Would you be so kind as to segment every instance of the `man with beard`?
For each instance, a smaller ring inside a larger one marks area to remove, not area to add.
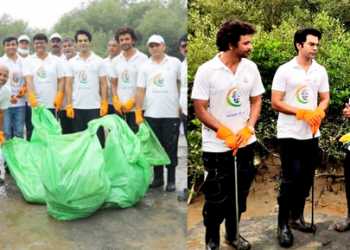
[[[8,36],[3,39],[3,46],[5,51],[5,55],[0,59],[0,65],[5,65],[9,70],[9,78],[7,84],[11,89],[11,97],[8,109],[6,109],[5,114],[3,129],[5,136],[6,140],[10,140],[15,136],[19,138],[23,138],[23,130],[25,121],[26,105],[24,96],[25,90],[24,84],[24,79],[22,73],[22,68],[24,59],[17,54],[17,49],[18,45],[17,38],[12,36]]]
[[[10,98],[11,98],[11,88],[6,84],[9,77],[9,69],[4,65],[0,65],[0,142],[2,143],[6,141],[5,137],[4,136],[3,127],[5,111],[8,107]]]
[[[75,40],[79,49],[79,54],[73,58],[69,60],[66,70],[66,94],[67,106],[66,104],[67,117],[71,118],[73,123],[73,132],[79,132],[87,129],[87,125],[91,120],[96,119],[107,114],[108,112],[108,100],[107,102],[108,89],[106,77],[106,71],[103,59],[90,50],[92,36],[91,33],[86,30],[78,30],[75,35]],[[101,126],[96,133],[100,141],[102,147],[104,147],[105,137],[103,128]]]
[[[124,117],[127,123],[135,134],[138,130],[138,126],[135,121],[135,100],[137,89],[137,79],[140,66],[149,58],[143,53],[142,53],[133,47],[137,39],[135,31],[130,27],[122,27],[118,29],[117,28],[115,37],[121,46],[122,52],[120,55],[113,59],[110,74],[112,83],[111,87],[113,98],[114,107],[116,111],[120,116]]]
[[[49,41],[50,41],[51,54],[57,56],[61,58],[65,58],[65,57],[62,52],[62,38],[60,34],[56,33],[55,33],[53,34],[52,34]]]
[[[297,229],[303,232],[313,232],[315,229],[310,224],[305,222],[303,212],[304,214],[305,201],[308,196],[313,182],[318,150],[318,138],[320,135],[319,127],[327,109],[330,101],[328,76],[324,67],[318,64],[314,59],[317,53],[320,39],[322,35],[320,31],[313,28],[306,28],[296,31],[294,37],[294,46],[297,52],[297,56],[290,61],[279,67],[273,79],[271,103],[273,109],[279,112],[277,123],[277,137],[280,150],[282,174],[282,179],[278,196],[277,201],[279,205],[277,233],[279,242],[281,246],[288,247],[293,244],[293,235],[290,227]]]
[[[226,235],[225,242],[231,246],[241,249],[251,249],[250,243],[242,237],[237,235],[237,227],[242,213],[246,211],[246,200],[249,193],[250,186],[256,172],[254,164],[254,150],[256,138],[254,134],[254,127],[261,111],[262,101],[262,96],[264,89],[258,69],[255,63],[246,59],[252,48],[250,35],[255,33],[255,29],[251,24],[237,20],[228,20],[221,27],[217,34],[216,44],[220,52],[214,58],[200,66],[196,74],[192,95],[194,100],[195,114],[202,123],[202,143],[204,167],[208,174],[203,185],[203,190],[206,201],[203,208],[203,222],[206,228],[205,241],[209,250],[219,249],[220,241],[220,225],[225,218]],[[233,99],[233,92],[237,92],[240,97],[239,103],[235,103]],[[236,166],[238,174],[238,183],[235,183],[235,170]],[[235,197],[235,187],[237,187],[238,197]],[[238,222],[236,215],[238,206]]]
[[[111,78],[110,74],[112,62],[113,59],[120,54],[121,50],[121,48],[118,41],[114,38],[113,38],[109,40],[108,45],[108,57],[104,59],[104,61],[106,68],[107,74],[108,94],[108,114],[113,114],[115,113],[113,105],[111,87]]]

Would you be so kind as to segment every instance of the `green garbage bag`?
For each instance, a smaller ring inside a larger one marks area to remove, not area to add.
[[[44,188],[42,184],[40,176],[41,162],[44,147],[37,135],[37,130],[41,130],[43,129],[47,131],[51,134],[61,134],[61,128],[57,121],[49,110],[46,109],[44,105],[39,105],[39,107],[32,110],[32,123],[34,127],[30,144],[29,142],[19,138],[12,139],[4,143],[2,148],[3,150],[4,156],[12,175],[16,181],[17,185],[20,189],[24,198],[27,202],[40,203],[46,203],[46,198]]]
[[[105,165],[104,169],[111,183],[111,189],[105,203],[106,201],[105,207],[117,207],[124,208],[129,207],[140,201],[146,195],[151,178],[152,173],[148,163],[141,151],[141,145],[139,140],[124,120],[115,115],[108,115],[99,119],[92,121],[88,124],[89,128],[97,129],[100,126],[104,126],[110,130],[106,143],[104,151],[104,157]]]
[[[68,220],[87,217],[91,215],[101,207],[107,198],[111,184],[104,170],[103,150],[96,134],[97,129],[88,129],[82,132],[64,135],[51,135],[45,130],[36,131],[43,143],[45,150],[42,156],[42,165],[41,174],[47,200],[47,209],[49,214],[53,217],[60,220]]]
[[[17,185],[21,191],[24,198],[27,202],[46,204],[46,199],[45,192],[40,176],[40,166],[36,162],[32,151],[32,147],[29,142],[16,137],[4,143],[2,147],[3,156],[7,163],[13,177],[16,181]]]
[[[137,134],[136,135],[139,139],[141,143],[141,151],[145,156],[147,160],[148,163],[152,166],[168,165],[170,164],[170,160],[167,154],[162,146],[151,128],[145,120],[144,122],[139,125],[139,130]]]

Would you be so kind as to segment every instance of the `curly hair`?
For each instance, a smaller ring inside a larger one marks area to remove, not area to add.
[[[229,50],[229,44],[236,47],[240,39],[240,36],[255,34],[256,30],[253,26],[253,25],[247,22],[243,22],[239,20],[231,19],[222,24],[220,28],[220,29],[217,34],[216,40],[216,44],[220,52],[221,51],[225,51]]]
[[[121,35],[130,34],[131,38],[136,42],[137,41],[137,37],[136,33],[133,28],[126,26],[116,29],[115,35],[115,39],[119,42],[119,36]]]

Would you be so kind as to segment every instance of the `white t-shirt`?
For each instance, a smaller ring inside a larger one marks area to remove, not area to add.
[[[34,93],[39,104],[45,104],[46,108],[55,108],[54,101],[57,95],[58,89],[58,79],[64,77],[64,71],[61,59],[58,57],[50,54],[43,60],[37,57],[36,53],[31,56],[27,57],[23,62],[23,76],[30,75],[34,78],[33,79]]]
[[[142,53],[135,49],[136,53],[127,61],[124,56],[123,52],[113,59],[110,75],[113,78],[117,78],[118,82],[117,87],[117,92],[119,100],[124,104],[131,98],[135,98],[137,91],[137,79],[139,70],[141,65],[149,59],[146,54]],[[143,107],[146,108],[145,101]],[[131,111],[135,111],[134,107]]]
[[[106,77],[106,70],[105,65],[103,59],[91,51],[91,55],[85,61],[78,55],[70,59],[67,65],[66,77],[74,77],[73,85],[72,98],[72,104],[73,108],[80,109],[96,109],[101,108],[101,101],[100,90],[99,77]]]
[[[238,66],[235,74],[219,59],[220,52],[214,58],[200,66],[196,74],[191,98],[201,100],[209,100],[207,111],[212,115],[222,124],[228,127],[236,134],[240,130],[246,126],[249,119],[251,106],[250,97],[255,97],[263,94],[265,90],[262,83],[259,71],[255,63],[247,59],[242,58]],[[231,150],[226,145],[224,140],[216,138],[216,132],[202,124],[202,149],[206,152],[225,152]],[[251,136],[248,144],[255,143],[256,139],[255,134]]]
[[[183,114],[187,116],[188,113],[187,112],[187,91],[187,56],[182,63],[181,66],[181,83],[180,98],[179,102],[182,109]]]
[[[11,88],[6,84],[1,87],[0,88],[0,109],[2,110],[6,110],[8,107],[10,102],[11,92]]]
[[[106,68],[107,76],[108,92],[108,103],[111,105],[113,105],[111,89],[111,77],[109,72],[111,72],[111,68],[112,60],[108,57],[104,59],[104,61]]]
[[[151,58],[141,65],[138,76],[137,87],[146,88],[146,92],[145,96],[146,100],[145,117],[160,118],[179,118],[179,97],[177,81],[181,81],[181,63],[179,59],[165,55],[165,57],[160,64],[155,63]]]
[[[314,59],[307,73],[297,62],[296,57],[295,58],[279,67],[273,79],[272,90],[286,92],[282,100],[282,101],[292,107],[300,109],[308,109],[313,110],[317,109],[318,93],[329,92],[329,85],[327,72],[324,67],[319,65]],[[280,112],[278,117],[277,126],[277,138],[292,138],[302,140],[313,138],[310,126],[305,120],[298,121],[295,115],[287,115]],[[320,133],[318,130],[315,137],[320,137]]]
[[[22,72],[23,62],[23,58],[19,56],[16,62],[15,63],[12,59],[8,58],[6,54],[4,54],[4,56],[0,58],[0,64],[6,65],[8,67],[9,71],[9,78],[6,84],[11,88],[11,92],[14,96],[18,95],[20,89],[25,85],[24,78]],[[26,105],[26,101],[24,97],[22,98],[16,98],[18,103],[14,104],[10,102],[8,107],[22,107]]]

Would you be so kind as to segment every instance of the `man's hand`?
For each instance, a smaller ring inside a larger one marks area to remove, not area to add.
[[[350,107],[348,103],[347,104],[346,102],[345,107],[343,110],[343,114],[345,118],[350,118]]]
[[[108,101],[106,100],[101,100],[101,103],[100,116],[104,116],[108,114]]]
[[[58,91],[56,98],[54,101],[54,104],[56,108],[56,112],[59,112],[62,106],[64,94],[62,93],[64,92]]]
[[[18,95],[15,97],[19,98],[23,98],[25,95],[27,91],[27,88],[26,87],[22,87],[19,91]]]
[[[28,98],[30,105],[32,108],[36,108],[38,107],[38,103],[36,99],[35,94],[32,92],[28,94]]]
[[[115,110],[122,116],[123,115],[122,108],[123,105],[122,104],[119,100],[117,96],[113,96],[112,102],[113,100]]]
[[[16,104],[17,102],[17,100],[15,96],[13,95],[11,95],[10,101],[12,104]]]
[[[134,107],[135,105],[134,98],[132,98],[128,100],[122,107],[122,111],[123,113],[127,113],[131,111]]]
[[[6,140],[4,136],[4,132],[2,131],[0,131],[0,142],[2,143],[6,142]]]
[[[237,143],[238,147],[245,147],[248,143],[251,137],[254,133],[254,132],[249,126],[245,126],[244,128],[240,130],[237,134]]]
[[[75,115],[74,113],[74,109],[73,109],[72,105],[66,105],[66,109],[65,107],[67,117],[71,119],[73,119]]]
[[[144,120],[142,114],[142,109],[136,109],[135,112],[135,122],[138,126],[139,125],[143,122],[144,122]]]
[[[233,156],[234,154],[235,156],[238,150],[237,139],[237,138],[235,134],[227,127],[224,125],[222,125],[218,130],[216,136],[220,139],[225,140],[225,142],[226,146],[230,148],[232,150],[234,150]]]

